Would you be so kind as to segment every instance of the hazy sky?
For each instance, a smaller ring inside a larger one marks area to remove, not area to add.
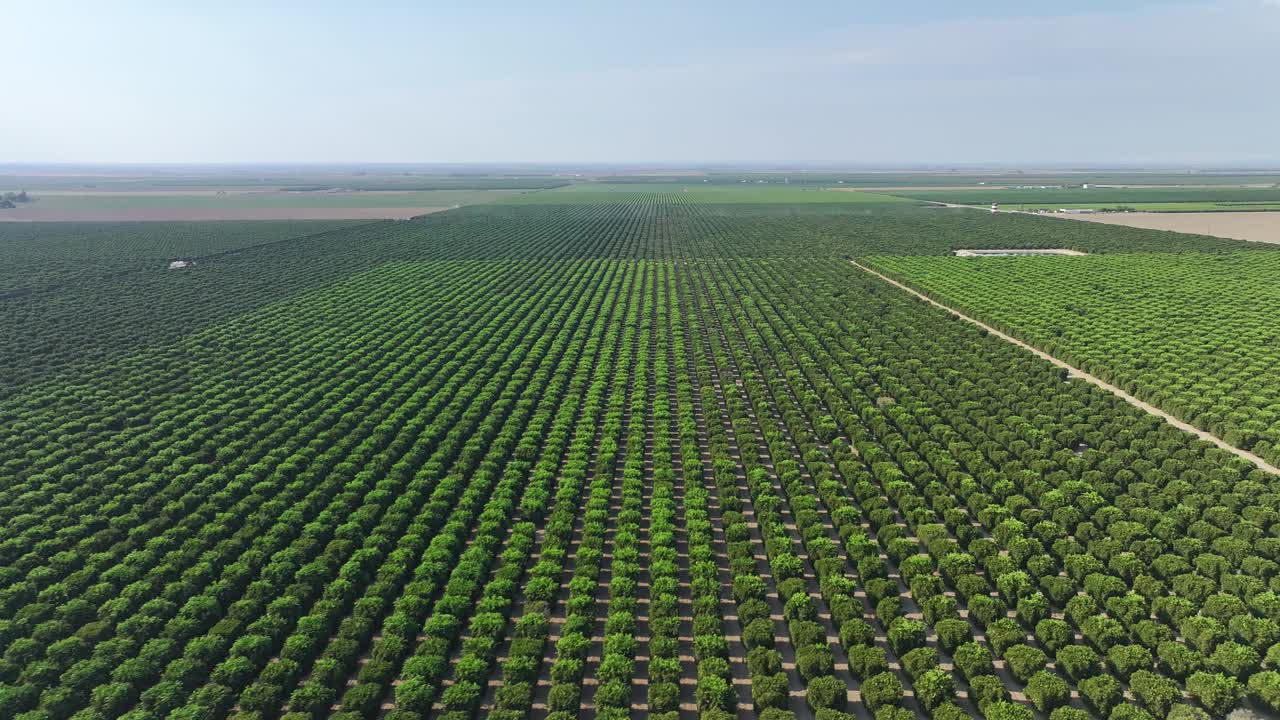
[[[733,0],[378,2],[61,2],[57,0],[0,0],[0,162],[525,162],[1030,163],[1280,163],[1280,0],[1204,0],[1197,2],[986,0],[978,1]]]

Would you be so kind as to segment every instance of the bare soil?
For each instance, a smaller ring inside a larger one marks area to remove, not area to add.
[[[227,195],[278,194],[282,192],[274,189],[234,187],[217,187],[197,189],[185,189],[143,190],[106,187],[89,190],[83,189],[60,190],[56,189],[38,191],[31,194],[41,197],[49,196],[72,197],[91,195],[103,195],[114,197],[201,197]]]
[[[1268,243],[1280,243],[1280,212],[1257,211],[1253,212],[1154,213],[1146,212],[1122,213],[1100,213],[1077,215],[1053,215],[1066,219],[1204,235]]]
[[[158,207],[144,208],[47,208],[35,204],[7,210],[0,210],[0,222],[101,222],[255,220],[334,220],[355,219],[359,220],[402,219],[444,211],[448,207],[241,207],[207,208]]]

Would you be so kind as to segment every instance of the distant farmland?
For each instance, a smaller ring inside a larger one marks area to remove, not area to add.
[[[1149,203],[1267,203],[1280,204],[1280,187],[1230,187],[1160,188],[1150,187],[1136,188],[1103,186],[1086,189],[1076,188],[1021,189],[996,187],[986,190],[923,190],[894,192],[893,194],[916,199],[947,203],[980,205],[995,202],[1014,205],[1055,206],[1085,205],[1089,206],[1142,204]]]
[[[1266,212],[1253,211],[1245,212],[1215,211],[1211,212],[1109,213],[1096,213],[1088,215],[1062,215],[1068,218],[1115,225],[1187,233],[1191,233],[1268,243],[1280,243],[1280,212]],[[1280,204],[1274,209],[1280,211]]]
[[[79,192],[57,191],[33,194],[33,201],[0,212],[0,221],[33,222],[95,222],[225,220],[280,220],[401,219],[443,210],[459,205],[498,201],[532,190],[330,191],[237,190],[223,191],[202,190],[185,191]]]
[[[871,192],[842,192],[823,187],[792,186],[775,183],[769,185],[737,183],[725,185],[705,184],[694,180],[682,185],[638,183],[579,183],[552,190],[512,198],[512,202],[552,204],[625,201],[627,197],[640,197],[647,193],[658,193],[674,202],[721,204],[782,204],[867,203],[872,204],[895,203],[911,203],[909,199]]]

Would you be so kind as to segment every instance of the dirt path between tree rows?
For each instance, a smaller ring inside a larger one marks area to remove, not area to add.
[[[1030,345],[996,329],[951,307],[934,300],[906,285],[854,260],[848,260],[852,265],[876,277],[966,321],[986,330],[990,334],[1031,352],[1037,356],[1069,371],[1073,377],[1078,377],[1114,394],[1132,405],[1161,418],[1179,429],[1192,434],[1256,465],[1267,472],[1280,475],[1280,469],[1268,463],[1257,455],[1229,444],[1216,436],[1195,427],[1146,402],[1131,395],[1123,390]]]

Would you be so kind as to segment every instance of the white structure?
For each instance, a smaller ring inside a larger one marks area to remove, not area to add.
[[[953,255],[959,257],[986,257],[990,258],[999,257],[1024,256],[1082,256],[1087,254],[1083,252],[1062,248],[1054,248],[1052,249],[959,249],[953,251]]]

